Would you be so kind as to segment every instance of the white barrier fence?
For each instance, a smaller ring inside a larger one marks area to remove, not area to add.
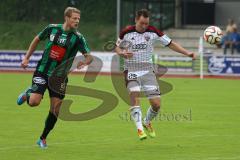
[[[167,68],[168,70],[166,74],[189,75],[198,75],[202,78],[205,75],[211,75],[234,76],[240,76],[240,56],[235,56],[211,55],[210,54],[206,55],[202,54],[202,58],[192,61],[191,58],[182,56],[173,56],[169,55],[167,56],[163,56],[155,54],[154,59],[155,64],[159,64]],[[21,62],[24,57],[25,51],[0,51],[0,71],[24,71],[20,66]],[[100,72],[106,73],[115,72],[121,72],[121,61],[119,57],[114,53],[104,52],[92,52],[91,54],[99,59],[102,63],[101,67]],[[30,60],[28,70],[34,70],[36,66],[38,61],[41,59],[42,53],[41,51],[36,51],[32,56]],[[86,69],[81,70],[83,73]],[[94,71],[94,65],[93,68],[91,71]],[[73,70],[78,72],[80,70]],[[82,54],[77,54],[80,55]],[[100,66],[95,66],[98,67]]]
[[[0,51],[0,71],[25,71],[19,66],[21,66],[21,62],[23,59],[26,52],[27,51]],[[100,66],[100,64],[94,64],[97,66],[95,66],[95,70],[97,70],[100,68],[96,68],[97,67],[101,67],[100,70],[100,72],[118,72],[120,67],[119,60],[120,59],[116,58],[113,60],[114,53],[107,52],[91,52],[91,56],[92,55],[97,58],[102,62]],[[42,51],[37,51],[31,56],[27,70],[33,71],[36,67],[39,60],[41,59],[42,55]],[[80,70],[74,69],[74,72],[82,72],[86,71],[86,68],[84,68]],[[77,60],[79,60],[83,58],[83,57],[81,53],[79,53],[76,56],[81,58]],[[91,66],[91,71],[94,71],[94,66]],[[112,68],[110,67],[113,66]]]

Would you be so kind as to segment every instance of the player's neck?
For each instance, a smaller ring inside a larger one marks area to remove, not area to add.
[[[136,25],[135,27],[136,31],[142,33],[146,31]]]
[[[70,31],[71,29],[65,22],[63,25],[63,30],[66,31]]]

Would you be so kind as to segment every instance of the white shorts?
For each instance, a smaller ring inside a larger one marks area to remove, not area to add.
[[[125,80],[127,88],[129,92],[139,92],[143,91],[145,95],[149,98],[160,97],[160,91],[158,83],[154,71],[150,70],[152,71],[138,71],[132,72],[124,71],[125,75]]]

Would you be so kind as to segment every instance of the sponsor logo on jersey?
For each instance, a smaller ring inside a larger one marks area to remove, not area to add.
[[[55,36],[56,35],[51,34],[50,37],[50,41],[53,41]]]
[[[33,80],[34,83],[39,84],[43,84],[41,85],[46,84],[45,78],[44,80],[42,77],[34,77]]]
[[[132,43],[133,42],[124,40],[120,42],[119,47],[122,49],[127,49],[131,48],[132,44]]]
[[[64,34],[62,35],[65,37],[61,37],[58,39],[58,43],[62,44],[63,46],[66,42],[66,36],[68,35]],[[55,37],[55,34],[51,34],[50,37],[50,41],[53,41]]]
[[[146,41],[149,41],[150,39],[150,37],[148,36],[146,36],[144,37]]]
[[[138,49],[146,49],[147,48],[147,44],[141,43],[143,44],[138,44],[132,45],[132,49],[136,50],[136,49],[140,50]]]
[[[65,44],[66,40],[66,38],[59,38],[58,40],[58,44],[59,43],[63,45]]]

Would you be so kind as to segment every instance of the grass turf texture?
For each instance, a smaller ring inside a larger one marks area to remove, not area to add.
[[[72,159],[70,160],[81,159],[117,159],[121,160],[144,159],[187,160],[236,160],[240,159],[240,130],[239,126],[240,118],[239,114],[240,110],[239,98],[240,84],[239,80],[230,80],[208,79],[201,80],[197,79],[165,78],[164,80],[172,84],[174,88],[171,92],[162,97],[162,106],[161,111],[168,115],[175,114],[187,115],[191,109],[191,119],[182,119],[178,121],[165,118],[157,120],[153,122],[157,135],[154,139],[149,138],[143,141],[138,140],[137,133],[133,122],[129,121],[128,106],[120,99],[117,107],[111,112],[101,117],[89,121],[79,122],[73,122],[59,121],[53,131],[48,138],[49,147],[45,150],[40,149],[35,144],[43,128],[44,122],[48,112],[49,105],[48,92],[38,108],[30,108],[25,104],[19,108],[16,104],[16,98],[21,91],[25,90],[31,81],[31,74],[0,73],[1,90],[0,129],[0,160],[7,160],[22,159],[27,160],[38,159],[51,160]],[[96,83],[86,84],[83,80],[83,76],[79,75],[70,75],[69,84],[81,85],[103,90],[117,94],[112,87],[110,76],[98,76]],[[65,96],[75,100],[73,105],[71,111],[75,113],[88,111],[96,107],[101,101],[96,99],[79,96]],[[143,99],[141,105],[145,114],[148,105],[147,99]],[[128,114],[128,119],[121,118],[123,114]]]

